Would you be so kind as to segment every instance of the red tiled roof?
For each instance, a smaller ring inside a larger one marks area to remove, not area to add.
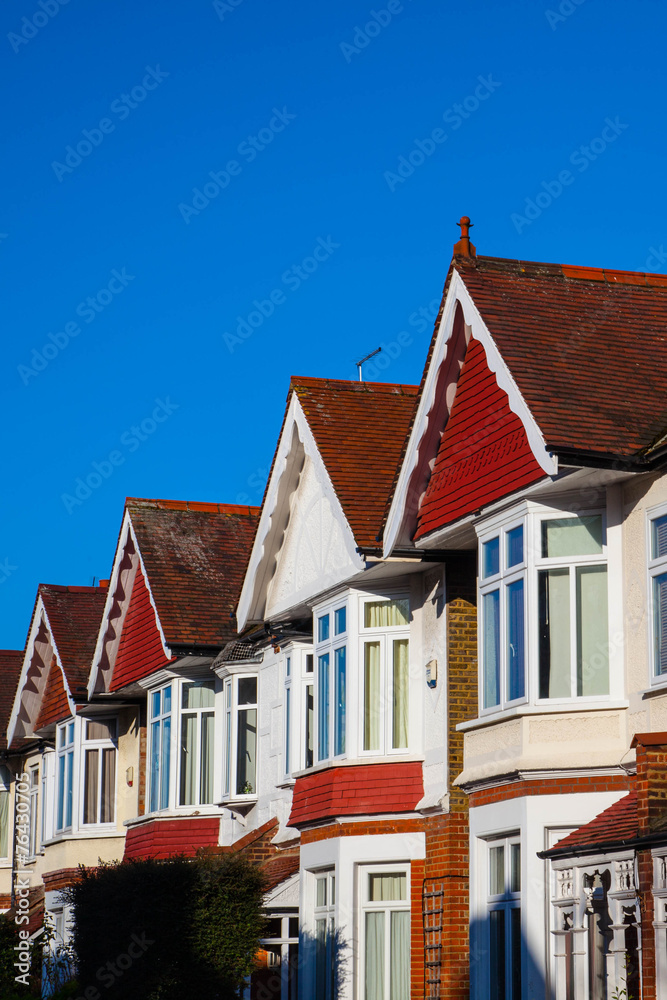
[[[393,763],[335,767],[297,778],[293,792],[292,808],[288,826],[296,827],[324,819],[346,816],[412,812],[423,795],[423,773],[421,763]]]
[[[11,650],[0,650],[0,750],[7,750],[7,731],[23,661],[23,651]]]
[[[299,852],[283,855],[278,855],[271,858],[262,865],[262,871],[265,877],[265,891],[270,892],[277,888],[279,885],[298,872],[300,867],[300,861]]]
[[[303,409],[336,493],[357,543],[363,547],[377,547],[381,529],[416,402],[418,387],[409,385],[360,382],[299,377],[292,377],[290,390],[295,392]]]
[[[127,832],[123,860],[152,858],[164,859],[177,855],[194,856],[200,848],[218,846],[220,821],[218,817],[185,817],[180,819],[157,820],[130,827]]]
[[[164,634],[168,645],[191,645],[217,648],[236,637],[236,608],[259,517],[259,509],[255,507],[131,498],[126,502]]]
[[[558,842],[547,854],[567,849],[582,849],[584,853],[593,853],[593,849],[598,846],[632,839],[638,837],[637,792],[631,792],[601,813],[591,821]]]
[[[107,592],[104,588],[48,585],[40,584],[39,589],[72,697],[84,695],[102,618]]]
[[[50,666],[38,714],[33,727],[35,733],[48,726],[68,719],[71,714],[69,703],[60,667],[54,658]]]
[[[628,457],[646,451],[667,432],[667,276],[495,258],[455,256],[452,265],[460,274],[550,448],[600,453]]]

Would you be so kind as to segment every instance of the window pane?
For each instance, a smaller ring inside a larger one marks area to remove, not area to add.
[[[161,699],[162,691],[156,691],[152,692],[151,699],[151,717],[155,718],[161,714]]]
[[[232,734],[232,719],[231,710],[228,708],[225,714],[225,762],[224,791],[226,796],[230,793],[231,781]],[[228,705],[229,703],[229,697],[231,690],[231,685],[228,685],[227,689]]]
[[[510,910],[511,954],[511,978],[512,1000],[521,1000],[521,911],[519,907],[515,907]]]
[[[9,828],[9,808],[10,792],[4,790],[0,790],[0,857],[7,858],[8,854]]]
[[[329,756],[329,722],[330,700],[330,661],[329,654],[318,657],[318,760],[326,760]]]
[[[323,907],[327,905],[327,877],[325,876],[316,879],[316,907]]]
[[[213,800],[213,766],[214,744],[214,713],[204,713],[201,717],[200,775],[200,781],[199,798],[200,804],[210,804]]]
[[[393,641],[393,701],[392,724],[392,748],[408,748],[409,712],[409,639],[402,639]]]
[[[601,554],[603,537],[602,524],[602,518],[599,514],[591,516],[566,518],[543,520],[542,525],[542,557],[555,558],[572,556]]]
[[[334,629],[336,636],[346,632],[346,606],[336,610],[334,614]]]
[[[305,768],[313,767],[314,759],[313,732],[314,732],[314,697],[312,685],[306,685],[305,708]]]
[[[171,712],[172,697],[172,693],[171,684],[162,691],[163,697],[163,702],[162,709],[163,713],[167,714]]]
[[[507,697],[509,701],[524,697],[525,691],[525,646],[524,607],[524,580],[520,579],[507,586]]]
[[[285,732],[284,736],[285,746],[285,755],[284,770],[287,775],[291,772],[290,751],[291,725],[291,688],[287,688],[285,694]]]
[[[181,805],[191,805],[195,803],[197,736],[197,715],[185,715],[182,717],[181,740],[180,785],[180,796],[179,800]]]
[[[214,681],[184,682],[182,689],[182,709],[188,709],[214,708]]]
[[[409,599],[391,600],[365,602],[364,610],[364,624],[366,628],[372,628],[401,626],[409,624]]]
[[[256,790],[256,765],[257,709],[238,711],[238,745],[237,768],[237,794],[254,794]]]
[[[505,893],[505,852],[504,845],[501,846],[491,847],[489,851],[489,895],[501,895]]]
[[[667,673],[667,574],[663,574],[653,579],[653,611],[654,633],[655,667],[656,676]]]
[[[500,569],[500,553],[499,538],[495,537],[482,545],[482,575],[484,579],[494,575],[498,573]]]
[[[116,772],[116,753],[115,749],[102,749],[102,780],[100,810],[100,821],[103,823],[110,823],[114,821],[115,815],[115,794]]]
[[[499,704],[500,700],[500,626],[499,603],[499,591],[494,591],[483,596],[483,663],[484,685],[484,707],[488,708]]]
[[[313,673],[314,658],[313,654],[306,654],[306,666],[305,673]]]
[[[516,565],[523,563],[524,559],[523,526],[521,524],[515,528],[508,531],[506,537],[507,551],[506,555],[507,559],[507,567],[510,568]]]
[[[510,844],[510,863],[511,867],[510,876],[510,892],[520,892],[521,888],[521,849],[520,844]]]
[[[287,657],[286,660],[286,677],[290,677],[291,675],[291,657]]]
[[[651,557],[654,559],[660,558],[667,555],[667,514],[652,521],[652,548]]]
[[[366,642],[364,646],[364,750],[380,750],[380,675],[381,671],[379,642]]]
[[[70,827],[72,823],[72,810],[73,788],[73,752],[68,752],[66,759],[66,789],[65,818],[66,826]]]
[[[494,910],[489,913],[490,929],[490,1000],[505,1000],[506,996],[505,933],[505,910]]]
[[[152,812],[158,809],[159,801],[159,773],[160,751],[160,722],[154,722],[151,726],[151,750],[149,810]]]
[[[83,824],[93,824],[97,822],[98,783],[99,767],[99,749],[86,751],[85,755],[84,774],[84,796],[83,819]]]
[[[571,697],[570,592],[569,569],[540,571],[538,580],[539,588],[539,698],[558,698]]]
[[[607,571],[605,566],[596,566],[577,569],[577,695],[582,696],[605,695],[609,693],[609,645],[608,622]]]
[[[409,1000],[410,996],[409,986],[410,974],[410,913],[407,911],[391,912],[390,923],[390,1000]]]
[[[171,718],[165,718],[162,723],[161,757],[160,762],[160,809],[168,808],[169,802],[170,761],[171,745]]]
[[[57,830],[63,829],[64,824],[64,818],[65,814],[64,810],[65,796],[65,756],[60,756],[58,764],[58,798],[57,821]]]
[[[365,1000],[385,1000],[385,947],[384,912],[378,913],[366,913],[365,920]]]
[[[329,640],[329,614],[318,618],[318,642]]]
[[[238,705],[252,705],[257,704],[257,677],[240,677],[238,681]]]
[[[89,720],[86,724],[86,740],[115,740],[116,736],[116,719],[109,720]]]
[[[326,919],[318,919],[315,926],[316,948],[316,995],[319,1000],[328,1000],[331,994],[327,989],[327,985],[330,980],[331,972],[328,951],[328,931]]]
[[[407,898],[407,874],[398,872],[400,873],[376,874],[369,874],[369,902],[396,901],[405,901]]]
[[[342,647],[334,651],[335,679],[334,755],[340,755],[346,752],[346,647]]]

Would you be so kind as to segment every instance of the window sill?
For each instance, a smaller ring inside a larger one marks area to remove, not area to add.
[[[630,703],[626,700],[610,700],[605,702],[601,701],[575,701],[543,704],[538,706],[525,704],[461,723],[456,726],[457,731],[464,732],[494,725],[504,721],[525,716],[534,716],[591,712],[613,711],[628,708]]]
[[[648,688],[640,692],[642,699],[644,699],[667,694],[667,678],[655,683]]]
[[[98,839],[121,838],[125,835],[114,826],[107,830],[83,831],[69,831],[59,834],[45,841],[43,847],[47,848],[56,844],[69,841],[90,840]]]
[[[251,806],[256,804],[259,796],[255,794],[253,795],[245,795],[230,797],[220,802],[219,805],[226,808],[232,807]]]
[[[162,820],[168,820],[210,818],[220,818],[220,812],[219,803],[198,808],[194,811],[181,811],[174,809],[168,809],[150,813],[124,821],[123,826],[128,828]]]

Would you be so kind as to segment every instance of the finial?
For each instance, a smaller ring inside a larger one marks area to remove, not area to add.
[[[469,256],[476,256],[476,248],[471,242],[469,232],[473,225],[468,216],[462,216],[460,220],[457,224],[461,230],[461,238],[454,246],[453,251],[454,255]]]

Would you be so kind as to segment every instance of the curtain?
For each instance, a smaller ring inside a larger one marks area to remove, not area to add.
[[[346,747],[346,647],[342,647],[334,651],[335,665],[335,720],[334,743],[334,755],[339,755],[345,753]]]
[[[114,821],[115,811],[116,753],[115,749],[104,749],[102,752],[102,779],[101,802],[101,810],[100,821],[103,823],[110,823]]]
[[[200,775],[200,804],[210,804],[213,800],[213,767],[214,745],[214,713],[203,713],[201,717]]]
[[[214,708],[214,682],[210,681],[203,681],[199,682],[188,682],[183,685],[182,694],[182,709],[189,709]]]
[[[484,707],[488,708],[499,704],[500,700],[500,629],[499,606],[499,590],[483,595],[483,665],[484,687]]]
[[[523,697],[525,692],[525,648],[524,601],[524,580],[520,579],[507,586],[508,659],[507,696],[509,701]]]
[[[409,603],[408,599],[398,600],[374,601],[365,603],[365,628],[371,628],[405,626],[409,624]]]
[[[256,792],[256,751],[257,729],[257,709],[239,711],[238,716],[237,776],[237,794],[252,794]]]
[[[396,874],[369,875],[369,902],[400,901],[407,900],[407,876],[403,873]]]
[[[393,708],[392,731],[392,748],[408,748],[409,714],[409,642],[407,638],[393,641]]]
[[[365,1000],[385,1000],[384,976],[385,968],[384,949],[385,945],[384,922],[385,915],[383,911],[378,913],[367,913],[365,917]]]
[[[594,555],[602,553],[602,519],[600,515],[591,516],[544,520],[542,524],[542,556],[549,558],[558,558],[581,555]]]
[[[364,750],[380,750],[380,674],[381,670],[380,655],[380,642],[366,642],[364,646]]]
[[[83,820],[84,824],[93,824],[98,822],[97,810],[98,796],[99,762],[99,750],[95,749],[86,751],[85,758],[84,791],[84,813]]]
[[[579,696],[606,695],[609,691],[609,655],[607,571],[605,566],[582,567],[576,570],[577,594],[577,692]]]
[[[667,573],[654,578],[653,582],[654,590],[653,601],[655,660],[655,672],[657,676],[667,673]]]
[[[390,935],[390,1000],[410,1000],[410,913],[406,911],[391,912]]]
[[[0,857],[4,858],[8,857],[9,825],[9,808],[10,792],[6,789],[2,788],[0,791]]]
[[[114,718],[111,720],[87,720],[86,740],[114,740],[116,737],[116,722]]]
[[[327,923],[326,919],[318,919],[316,922],[316,995],[319,1000],[325,1000],[326,995],[327,975]]]
[[[196,776],[196,749],[197,715],[183,715],[182,720],[180,776],[180,805],[190,805],[194,803]]]
[[[540,698],[571,697],[570,602],[570,578],[568,569],[541,571],[539,577],[540,663]]]
[[[505,856],[505,851],[504,846],[496,846],[489,849],[489,895],[501,895],[505,893],[505,868],[504,864]]]

